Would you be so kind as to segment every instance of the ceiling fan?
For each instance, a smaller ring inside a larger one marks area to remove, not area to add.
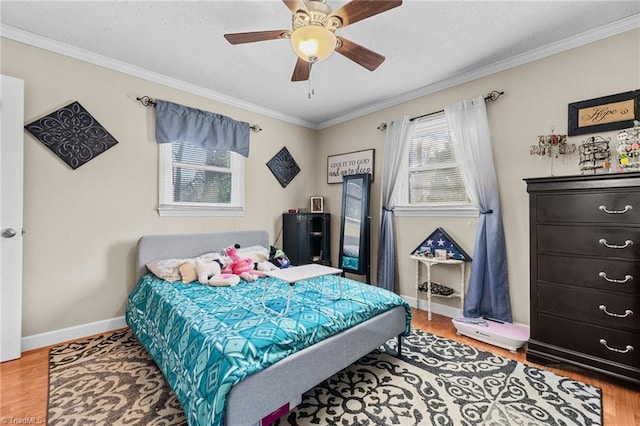
[[[385,57],[343,37],[335,35],[336,30],[402,5],[402,0],[385,1],[381,0],[353,0],[335,11],[326,4],[326,0],[282,0],[292,13],[292,30],[273,30],[225,34],[224,36],[232,45],[279,39],[290,39],[294,50],[298,56],[291,81],[304,81],[309,79],[312,64],[326,59],[335,51],[371,71],[375,70],[385,59]]]

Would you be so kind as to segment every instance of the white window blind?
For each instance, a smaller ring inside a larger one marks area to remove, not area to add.
[[[448,130],[444,111],[421,119],[415,123],[414,132],[410,145],[408,163],[408,175],[404,201],[397,212],[407,214],[412,209],[431,210],[440,214],[450,214],[445,209],[455,209],[468,212],[464,216],[477,214],[477,210],[471,205],[463,172],[456,158],[450,138],[453,137]]]
[[[207,151],[191,145],[182,143],[159,144],[160,154],[160,160],[159,211],[161,215],[237,215],[243,211],[244,173],[244,160],[240,155],[227,151]]]

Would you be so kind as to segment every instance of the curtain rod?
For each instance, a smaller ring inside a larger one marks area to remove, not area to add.
[[[151,98],[150,97],[145,95],[146,96],[138,97],[135,99],[140,102],[143,105],[147,107],[155,107],[157,103]],[[255,133],[262,131],[261,127],[257,124],[253,124],[248,127]]]
[[[501,91],[497,91],[492,91],[484,98],[485,102],[496,101],[505,92]],[[414,117],[410,118],[410,121],[414,121],[418,119],[423,118],[444,112],[444,110],[440,110],[438,111],[432,112]],[[387,123],[381,123],[377,128],[378,130],[383,131],[387,129]]]

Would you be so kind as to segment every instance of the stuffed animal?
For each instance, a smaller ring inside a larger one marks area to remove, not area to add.
[[[198,281],[203,284],[208,284],[214,286],[226,286],[237,285],[240,281],[240,277],[236,275],[228,273],[222,273],[220,263],[216,260],[209,260],[209,261],[197,258],[195,261],[197,276],[198,274]]]
[[[273,264],[278,268],[282,269],[286,268],[290,266],[290,261],[285,253],[281,250],[273,246],[270,246],[269,262]]]
[[[268,261],[265,261],[261,262],[255,262],[254,269],[260,271],[264,272],[269,271],[278,270],[279,268],[272,263]]]
[[[252,270],[262,271],[262,272],[275,270],[280,269],[268,261],[268,251],[264,250],[260,250],[256,249],[256,250],[241,253],[247,258],[253,262]],[[228,259],[230,258],[225,253],[225,258]]]
[[[245,281],[252,282],[264,275],[262,271],[256,270],[254,268],[254,260],[249,258],[242,258],[237,253],[237,249],[240,248],[239,243],[229,247],[225,251],[226,255],[231,259],[231,263],[227,265],[223,272],[237,275]]]

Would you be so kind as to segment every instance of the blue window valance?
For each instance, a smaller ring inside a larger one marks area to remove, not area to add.
[[[189,107],[157,99],[155,137],[157,143],[186,143],[206,150],[233,151],[245,157],[249,156],[249,133],[250,127],[249,123],[236,121],[226,116]]]

